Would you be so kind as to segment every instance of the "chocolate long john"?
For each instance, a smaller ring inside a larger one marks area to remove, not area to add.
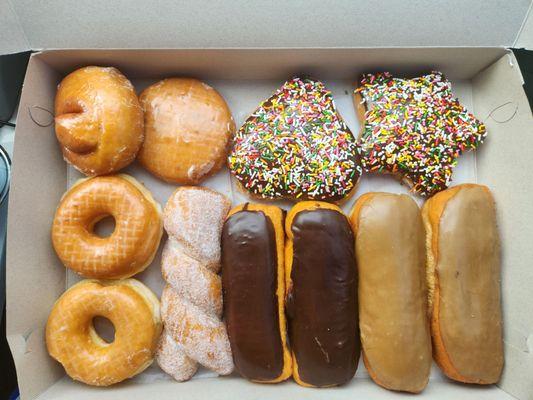
[[[357,296],[357,276],[354,251],[354,237],[348,219],[336,205],[320,202],[302,202],[292,208],[287,216],[286,225],[287,242],[286,247],[287,311],[289,325],[289,335],[293,357],[293,376],[296,382],[304,386],[323,387],[338,385],[348,382],[354,375],[357,367],[360,349],[359,340]]]
[[[236,369],[242,376],[255,382],[274,383],[287,379],[292,373],[292,359],[287,345],[284,306],[285,283],[284,278],[284,244],[283,211],[276,206],[244,204],[233,209],[225,223],[222,232],[222,283],[224,303],[224,313]]]

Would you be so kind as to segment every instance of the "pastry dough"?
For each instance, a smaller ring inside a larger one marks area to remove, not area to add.
[[[202,187],[180,187],[172,195],[165,206],[164,215],[164,225],[169,237],[164,249],[162,259],[162,271],[166,284],[161,299],[161,308],[164,330],[158,349],[157,359],[160,367],[178,381],[184,381],[190,379],[196,371],[196,364],[199,363],[221,375],[230,374],[233,370],[233,361],[225,325],[221,320],[222,306],[221,279],[217,274],[220,268],[220,239],[223,222],[230,208],[230,201],[218,192]]]
[[[138,157],[141,164],[152,173],[165,181],[182,184],[196,184],[219,170],[225,162],[230,140],[236,128],[229,109],[223,97],[214,89],[208,85],[195,79],[183,78],[171,78],[159,82],[145,89],[141,95],[140,100],[145,113],[146,137]]]
[[[65,160],[86,175],[92,176],[109,174],[119,171],[134,160],[141,146],[144,135],[143,113],[135,91],[130,81],[115,68],[90,66],[76,70],[63,79],[58,88],[55,100],[55,129]]]
[[[360,197],[355,204],[350,219],[355,231],[356,255],[359,277],[358,289],[359,299],[359,321],[363,359],[367,370],[374,381],[387,389],[417,393],[423,390],[428,382],[432,359],[431,348],[431,340],[427,315],[427,294],[425,278],[425,233],[420,211],[414,200],[408,196],[389,193],[367,193]]]
[[[70,377],[90,385],[105,386],[120,382],[142,372],[152,363],[161,328],[159,300],[145,285],[134,279],[113,281],[83,280],[69,289],[56,301],[46,324],[46,342],[48,351],[52,357],[61,363]],[[99,316],[109,319],[115,328],[115,337],[113,343],[108,343],[102,339],[94,329],[93,318]]]
[[[287,239],[285,247],[286,306],[290,341],[293,359],[293,377],[297,383],[304,386],[325,387],[343,384],[351,380],[357,369],[360,349],[359,338],[357,296],[357,273],[356,269],[353,232],[348,220],[339,207],[328,203],[307,201],[299,203],[291,209],[286,218],[286,229]]]
[[[224,314],[236,369],[242,376],[255,382],[268,383],[281,382],[292,375],[292,360],[286,337],[287,333],[285,313],[284,241],[283,210],[274,206],[246,203],[231,210],[222,230],[222,279],[224,299]]]
[[[157,251],[163,231],[160,206],[155,201],[149,191],[131,176],[120,174],[80,180],[69,189],[62,198],[55,215],[52,228],[52,240],[55,251],[65,266],[85,277],[104,279],[117,279],[130,277],[144,270],[152,261]],[[115,221],[115,229],[109,237],[104,238],[94,234],[94,227],[97,222],[110,215]]]
[[[427,234],[427,275],[430,295],[431,331],[434,345],[433,352],[435,361],[446,375],[452,379],[465,383],[488,384],[496,383],[500,378],[504,362],[503,353],[500,278],[500,244],[494,200],[490,191],[485,185],[463,184],[443,191],[429,199],[423,207],[423,216]]]

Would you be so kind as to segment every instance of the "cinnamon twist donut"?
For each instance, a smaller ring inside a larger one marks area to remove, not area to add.
[[[166,204],[164,212],[164,225],[169,237],[163,251],[162,260],[162,275],[166,282],[161,299],[161,311],[164,328],[158,347],[156,358],[160,367],[177,381],[189,380],[196,372],[198,363],[221,375],[230,374],[233,370],[232,356],[225,324],[221,321],[222,305],[221,278],[218,274],[220,267],[220,239],[223,222],[230,208],[230,201],[222,195],[209,189],[200,187],[180,187],[175,191]]]

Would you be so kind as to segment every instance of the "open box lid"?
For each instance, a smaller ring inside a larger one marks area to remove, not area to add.
[[[286,47],[452,47],[533,47],[533,17],[526,22],[531,0],[478,0],[474,1],[452,0],[443,4],[426,0],[399,2],[395,0],[383,0],[376,4],[359,1],[326,2],[319,0],[278,1],[278,7],[263,1],[234,0],[230,2],[211,2],[207,0],[185,1],[160,0],[141,6],[127,1],[111,2],[104,0],[85,2],[67,0],[37,4],[30,0],[0,0],[0,55],[29,50],[68,48],[141,48]]]

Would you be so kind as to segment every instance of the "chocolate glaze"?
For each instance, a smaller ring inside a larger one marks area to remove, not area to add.
[[[272,221],[261,211],[247,211],[245,206],[244,210],[233,214],[224,224],[222,235],[222,277],[224,313],[236,370],[245,378],[258,381],[266,381],[273,380],[280,376],[283,370],[283,349],[279,324],[277,289],[277,281],[278,273],[276,239]]]
[[[360,350],[358,320],[357,293],[357,276],[354,251],[354,237],[347,218],[337,211],[326,209],[309,211],[301,211],[294,218],[291,229],[294,236],[293,243],[293,256],[291,276],[292,283],[287,300],[287,308],[290,342],[297,361],[299,375],[302,381],[317,386],[327,386],[345,383],[353,377],[357,367]]]

